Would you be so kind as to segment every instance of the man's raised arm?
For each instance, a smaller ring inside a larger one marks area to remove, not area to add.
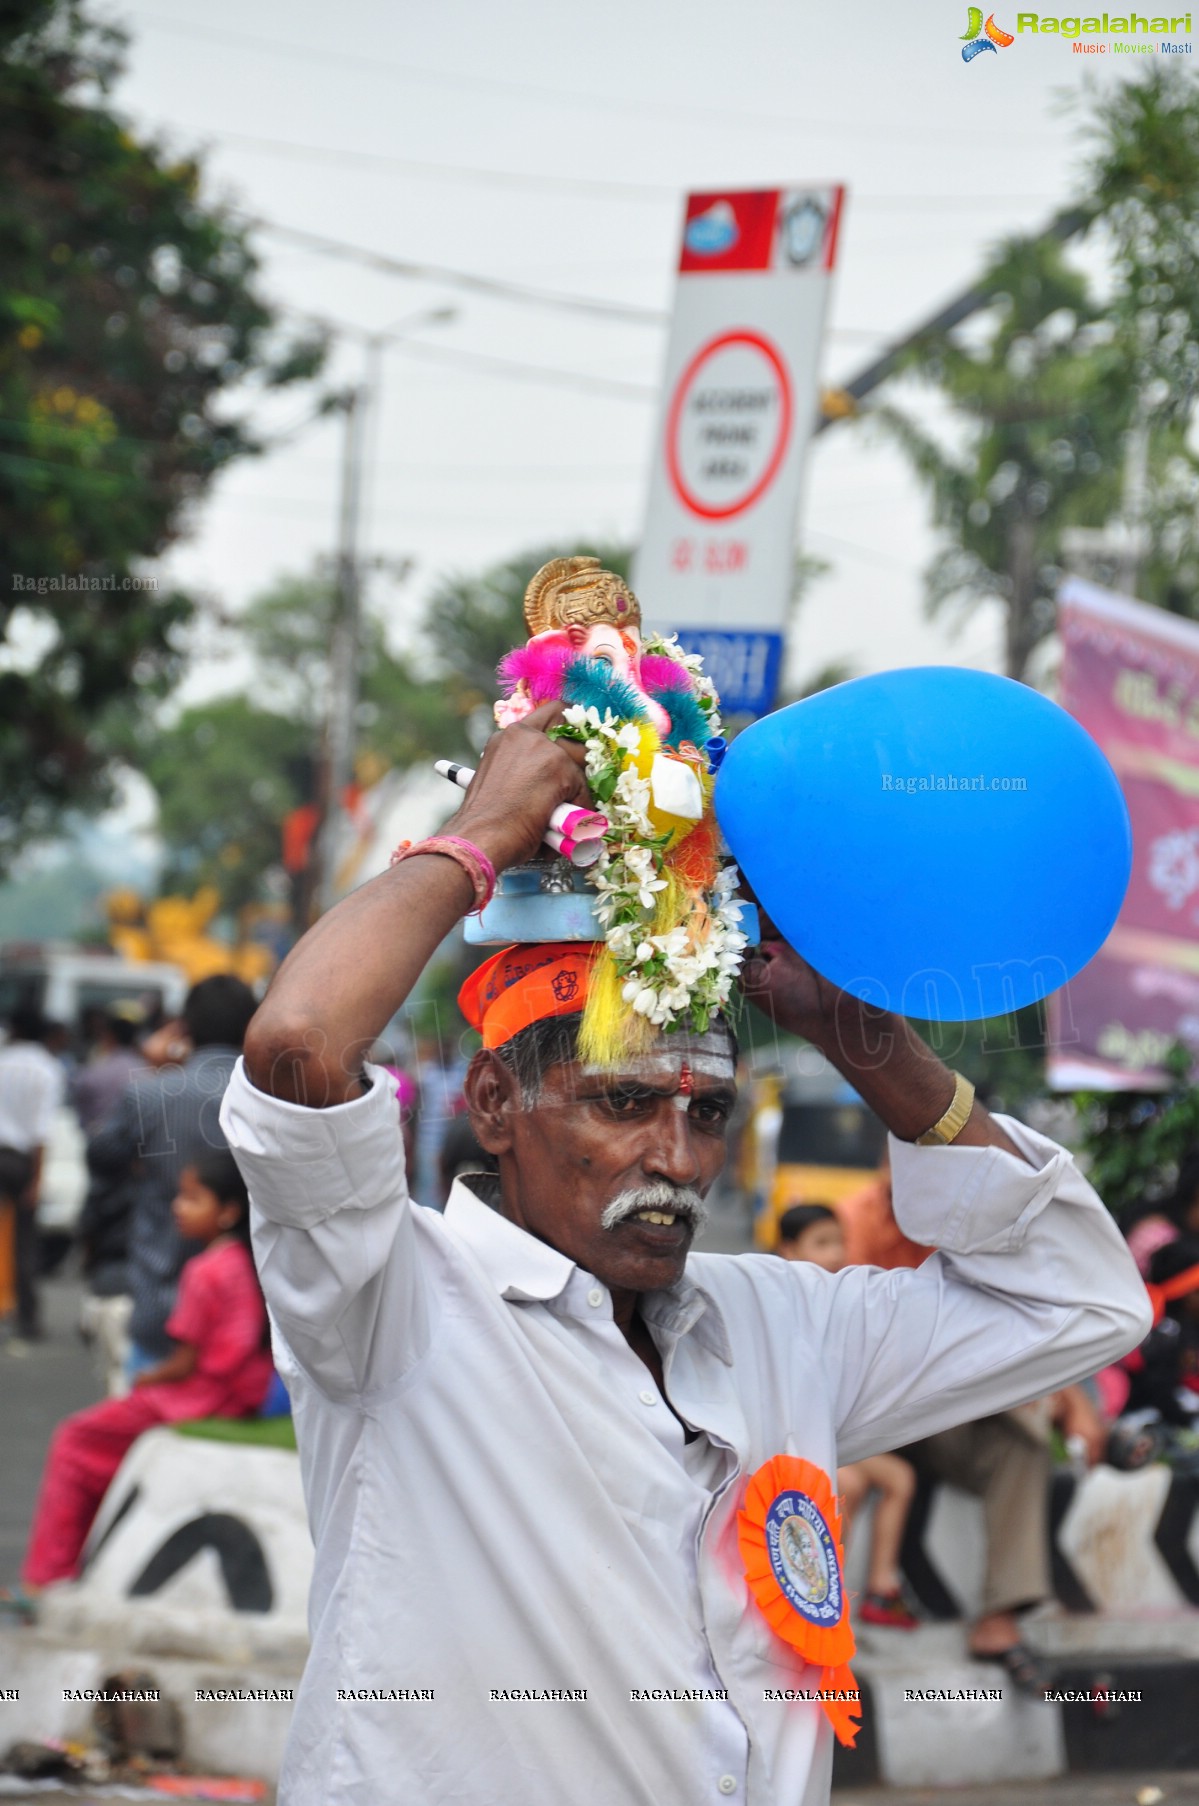
[[[1083,1379],[1127,1352],[1147,1334],[1150,1307],[1135,1265],[1113,1220],[1065,1150],[1017,1122],[996,1120],[975,1100],[963,1125],[949,1118],[949,1146],[912,1146],[941,1120],[957,1096],[955,1078],[903,1018],[867,1008],[817,977],[787,945],[769,941],[745,968],[746,992],[780,1024],[818,1045],[891,1131],[895,1213],[904,1234],[938,1251],[915,1272],[848,1268],[827,1287],[821,1342],[839,1368],[835,1379],[840,1460],[851,1461],[975,1417],[990,1415]]]
[[[409,858],[342,901],[309,930],[283,963],[245,1037],[245,1066],[253,1086],[275,1097],[312,1108],[328,1108],[359,1096],[364,1056],[408,996],[443,938],[472,907],[474,894],[469,872],[451,857],[436,853]],[[592,806],[582,770],[582,748],[546,738],[545,730],[561,718],[561,704],[550,703],[492,738],[461,808],[441,832],[477,846],[497,872],[534,856],[552,811],[562,802]]]

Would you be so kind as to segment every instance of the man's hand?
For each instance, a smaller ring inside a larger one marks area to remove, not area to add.
[[[767,939],[747,953],[740,980],[745,996],[778,1027],[819,1045],[835,1023],[837,1007],[844,994],[817,973],[784,939]]]
[[[548,702],[491,738],[463,803],[444,831],[478,844],[499,871],[534,858],[552,814],[561,803],[589,809],[594,806],[584,777],[584,749],[575,742],[547,739],[547,730],[562,720],[563,708],[560,702]]]
[[[800,1036],[820,1049],[896,1136],[911,1142],[940,1119],[954,1097],[954,1077],[908,1022],[893,1013],[872,1007],[832,984],[813,969],[762,914],[763,944],[748,953],[741,972],[743,993],[783,1032]],[[976,1099],[969,1120],[956,1138],[955,1146],[997,1145],[1022,1158],[1012,1141]]]
[[[436,853],[409,858],[360,888],[319,919],[285,959],[245,1037],[246,1068],[253,1085],[276,1096],[313,1107],[331,1107],[360,1095],[362,1064],[375,1040],[407,999],[429,958],[474,901],[471,881],[456,860]],[[462,805],[444,831],[476,844],[498,871],[534,857],[555,808],[564,803],[591,808],[580,745],[548,739],[545,731],[563,717],[560,703],[548,703],[492,737]]]

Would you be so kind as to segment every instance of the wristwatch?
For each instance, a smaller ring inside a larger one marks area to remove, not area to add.
[[[934,1125],[916,1138],[916,1145],[946,1145],[954,1141],[966,1124],[973,1106],[975,1091],[973,1084],[961,1074],[955,1072],[955,1087],[953,1097],[946,1111]]]

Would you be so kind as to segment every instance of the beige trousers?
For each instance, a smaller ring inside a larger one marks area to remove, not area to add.
[[[1052,1591],[1048,1531],[1051,1460],[1049,1446],[1008,1413],[961,1425],[925,1439],[910,1452],[920,1467],[938,1479],[978,1496],[983,1503],[986,1549],[984,1584],[980,1616],[1023,1609],[1050,1597]]]

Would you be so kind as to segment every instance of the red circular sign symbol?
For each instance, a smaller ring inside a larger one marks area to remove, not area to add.
[[[669,479],[680,502],[694,515],[710,520],[727,519],[744,511],[762,496],[776,477],[788,446],[793,414],[792,390],[787,368],[775,346],[760,333],[747,329],[735,329],[717,335],[698,350],[681,374],[671,401],[666,428],[666,460]],[[750,488],[732,500],[718,504],[698,496],[682,468],[679,450],[679,428],[697,377],[713,357],[732,346],[745,347],[768,362],[780,401],[775,441],[764,467],[751,482]]]

